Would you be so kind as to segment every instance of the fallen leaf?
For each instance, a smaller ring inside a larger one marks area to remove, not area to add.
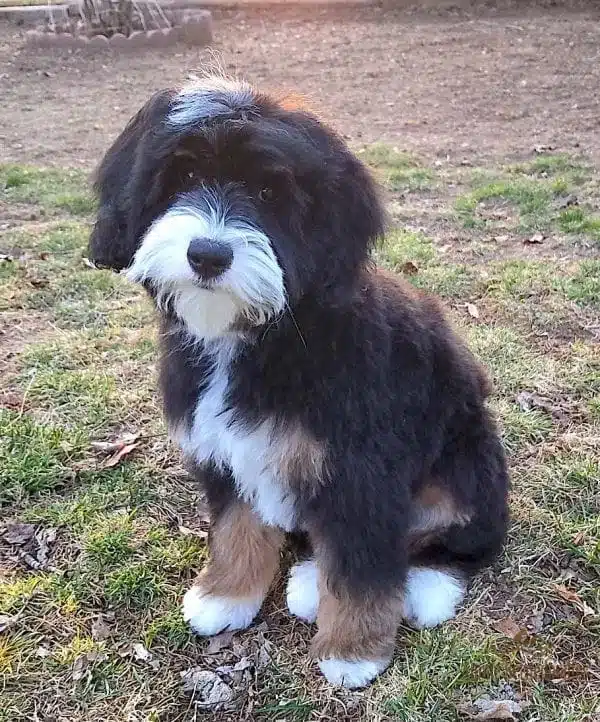
[[[492,625],[495,630],[504,635],[518,642],[522,641],[527,638],[528,634],[527,629],[520,627],[510,616],[497,621]]]
[[[0,614],[0,633],[5,631],[15,624],[16,620],[16,617],[10,615]]]
[[[226,631],[211,638],[205,653],[209,655],[215,654],[230,646],[234,636],[234,632]]]
[[[535,409],[541,410],[549,414],[558,421],[563,423],[569,421],[569,416],[578,415],[584,413],[576,403],[562,402],[556,402],[533,392],[522,391],[517,395],[516,399],[522,411],[529,412]]]
[[[415,263],[411,261],[407,261],[400,267],[399,271],[405,275],[413,276],[417,274],[419,270],[419,268]]]
[[[154,658],[152,654],[143,644],[139,643],[134,643],[131,647],[131,652],[136,660],[141,661],[147,664],[156,671],[160,666],[160,662]]]
[[[147,662],[152,659],[152,655],[146,647],[141,643],[134,643],[132,646],[132,650],[134,657],[138,660]]]
[[[231,681],[235,688],[246,688],[251,685],[253,678],[253,674],[255,667],[255,660],[245,659],[244,658],[234,665],[233,669],[230,674]]]
[[[575,591],[569,590],[566,586],[558,584],[554,584],[553,587],[556,592],[563,600],[568,601],[572,603],[580,604],[582,601],[580,597]]]
[[[585,532],[580,531],[575,534],[572,540],[573,545],[576,546],[582,546],[585,542],[586,536]]]
[[[32,524],[14,522],[6,525],[3,537],[9,544],[18,545],[22,545],[28,542],[33,537],[36,527]]]
[[[128,445],[135,443],[140,437],[140,432],[135,432],[133,433],[127,433],[113,441],[91,441],[90,446],[94,449],[104,452],[114,452],[119,450]]]
[[[251,675],[250,670],[254,669],[255,665],[254,661],[247,657],[244,657],[233,666],[225,665],[217,667],[215,671],[230,678],[231,682],[235,685],[238,686],[243,683],[249,684],[251,681]],[[247,672],[249,676],[245,676]]]
[[[41,288],[49,286],[49,280],[44,278],[28,276],[27,279],[31,285],[35,288]]]
[[[248,651],[246,641],[242,640],[238,637],[234,637],[232,645],[232,650],[234,655],[241,658],[248,655]]]
[[[117,466],[124,457],[130,454],[133,450],[140,445],[136,443],[128,444],[122,447],[118,450],[102,464],[102,468],[106,469],[111,468]]]
[[[545,236],[541,233],[536,233],[527,239],[526,237],[523,241],[524,244],[541,244],[545,240]]]
[[[480,314],[478,309],[477,306],[471,303],[467,303],[466,306],[467,311],[472,318],[478,319],[480,318]]]
[[[465,704],[457,706],[457,709],[460,714],[478,722],[482,722],[494,720],[515,720],[517,715],[521,713],[528,705],[526,702],[518,702],[511,700],[491,700],[483,696],[472,704]]]
[[[35,536],[38,545],[37,560],[42,567],[45,567],[48,561],[49,553],[49,546],[56,540],[57,532],[55,528],[48,527],[37,532]]]
[[[191,668],[180,673],[183,681],[183,691],[192,695],[197,706],[201,708],[216,711],[226,708],[231,705],[235,695],[233,689],[221,679],[219,675],[215,672],[199,668]]]
[[[112,631],[110,627],[106,622],[102,615],[96,618],[92,623],[91,630],[91,635],[93,640],[98,641],[103,641],[107,639],[111,635]]]
[[[562,599],[573,604],[583,615],[584,618],[590,616],[595,616],[596,613],[594,609],[583,600],[578,593],[571,590],[565,586],[560,584],[554,584],[553,588]]]
[[[89,259],[86,257],[82,257],[82,264],[88,268],[96,270],[97,268],[95,264]]]
[[[45,252],[40,252],[38,255],[38,259],[41,260],[48,260],[50,256],[50,254],[49,253],[44,251]]]
[[[105,653],[99,652],[89,652],[79,656],[74,662],[72,670],[72,677],[74,681],[78,681],[84,678],[88,674],[90,666],[94,663],[106,660],[109,656]]]
[[[208,538],[208,531],[200,529],[197,530],[181,525],[178,528],[179,532],[184,536],[195,536],[199,538],[204,539]]]

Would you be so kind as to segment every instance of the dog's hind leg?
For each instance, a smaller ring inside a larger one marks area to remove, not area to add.
[[[464,596],[469,578],[495,558],[502,548],[508,520],[507,498],[508,480],[502,448],[493,430],[484,424],[470,433],[462,434],[446,450],[436,465],[430,481],[421,487],[414,500],[414,519],[409,534],[409,569],[407,577],[404,607],[404,616],[414,627],[433,627],[455,616],[456,610]]]

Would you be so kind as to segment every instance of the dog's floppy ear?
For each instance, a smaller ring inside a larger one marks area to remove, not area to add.
[[[89,245],[90,257],[97,266],[120,270],[129,264],[135,252],[138,240],[138,234],[131,220],[139,218],[139,208],[134,214],[135,189],[138,184],[135,175],[139,169],[138,156],[152,139],[158,128],[164,125],[172,95],[171,91],[165,90],[155,94],[137,114],[131,119],[126,127],[106,153],[95,175],[94,186],[99,202],[99,206],[95,225],[91,234]]]

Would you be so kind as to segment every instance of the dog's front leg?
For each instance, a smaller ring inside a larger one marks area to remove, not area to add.
[[[183,616],[196,633],[205,636],[213,635],[225,630],[244,629],[250,624],[258,612],[279,566],[280,550],[284,537],[283,532],[276,528],[264,525],[249,505],[232,493],[210,504],[213,517],[209,542],[210,557],[207,565],[183,598]],[[211,489],[207,488],[207,495],[211,503]]]
[[[367,685],[388,666],[392,658],[397,628],[402,618],[404,580],[406,575],[407,553],[405,537],[407,506],[404,489],[400,487],[381,495],[375,494],[367,479],[351,482],[347,476],[340,487],[333,481],[319,496],[310,524],[310,533],[315,555],[314,559],[294,568],[288,587],[288,605],[293,612],[312,622],[315,613],[309,613],[309,600],[315,610],[318,629],[312,644],[312,651],[324,676],[333,684],[354,688]],[[302,590],[297,589],[301,580],[305,584]]]

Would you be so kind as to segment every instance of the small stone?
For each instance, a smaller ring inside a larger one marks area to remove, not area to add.
[[[119,33],[115,33],[110,37],[109,42],[110,47],[119,47],[119,48],[127,46],[129,41],[127,37],[123,34]]]
[[[128,45],[133,48],[143,47],[146,43],[146,33],[142,31],[134,31],[129,35],[128,40]]]
[[[95,49],[100,49],[108,47],[109,42],[107,37],[104,35],[95,35],[89,39],[89,47]]]

